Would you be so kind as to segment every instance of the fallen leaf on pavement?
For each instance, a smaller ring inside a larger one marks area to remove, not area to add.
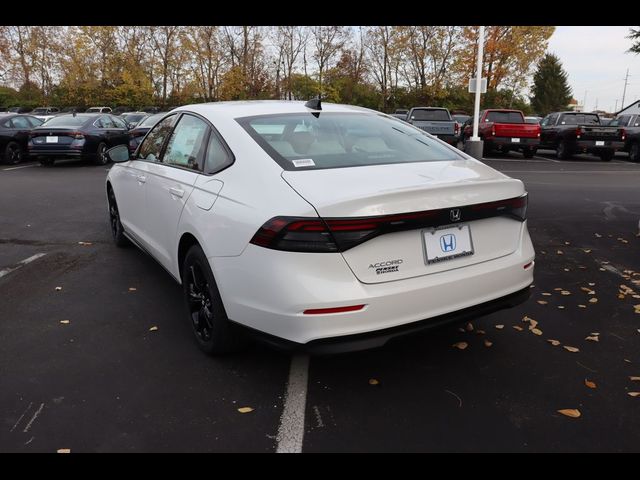
[[[593,234],[598,238],[600,238],[603,236],[597,233]]]
[[[559,255],[563,255],[563,251],[561,250],[557,250],[556,254],[557,253]]]
[[[562,269],[566,272],[569,272],[571,270],[567,268]]]
[[[623,294],[618,294],[617,298],[623,300],[621,299],[625,299],[627,297]]]
[[[580,304],[577,306],[580,308],[586,308],[586,305]]]
[[[629,380],[634,381],[640,381],[640,376],[629,376]]]
[[[481,335],[483,335],[487,333],[484,330],[478,329],[476,330],[476,334]]]
[[[62,289],[62,287],[60,286],[56,286],[55,289],[55,291],[61,291]]]
[[[627,363],[632,363],[630,360],[626,359],[623,360]]]
[[[491,347],[493,343],[490,341],[485,339],[484,342],[485,347]]]
[[[158,329],[158,327],[157,326],[153,326],[149,328],[149,331],[157,331]]]
[[[577,418],[581,416],[581,414],[579,410],[575,409],[560,409],[562,410],[557,410],[557,412],[568,417],[575,418]]]
[[[592,298],[588,300],[590,301],[588,302],[593,303],[597,303],[598,301],[599,300],[595,297]]]
[[[593,283],[588,283],[589,286],[594,286],[597,284]]]
[[[557,346],[561,344],[561,342],[557,340],[553,339],[548,339],[546,340],[554,346]]]
[[[578,348],[570,346],[563,346],[563,348],[570,352],[575,353],[581,351]]]
[[[599,342],[599,337],[597,336],[588,336],[584,339],[590,341]]]
[[[592,388],[593,389],[597,388],[595,382],[590,381],[586,379],[584,380],[585,384],[588,388]]]
[[[466,326],[466,331],[469,331],[470,332],[474,330],[474,328],[472,324],[473,323],[467,323]]]
[[[543,292],[542,295],[545,296],[551,296],[552,294],[547,292]]]
[[[565,307],[563,306],[559,306],[556,308],[561,309],[565,309]]]
[[[63,324],[69,324],[70,322],[70,320],[60,320],[60,323]]]
[[[581,290],[589,293],[593,292],[593,290],[587,287],[581,287]]]
[[[62,454],[67,454],[71,453],[71,450],[67,448],[57,449],[57,453]]]
[[[559,287],[558,288],[554,288],[554,291],[561,291],[565,289]]]
[[[459,332],[464,333],[467,331],[462,327],[459,327],[458,330]]]
[[[597,336],[601,334],[598,332],[591,332],[590,335],[594,335]]]
[[[566,290],[562,290],[560,293],[562,294],[560,295],[568,296],[566,295],[571,295],[571,292]]]
[[[548,303],[547,301],[539,300],[538,299],[537,303],[543,305],[549,304]]]
[[[498,329],[503,329],[504,327],[504,325],[503,324],[502,324],[495,325],[495,328]],[[639,332],[640,334],[640,329]]]
[[[238,412],[243,413],[241,414],[248,413],[249,413],[253,411],[254,409],[250,407],[240,407],[239,409],[238,407]]]
[[[371,385],[378,385],[380,383],[377,379],[373,378],[371,378],[368,383]]]
[[[129,287],[129,289],[128,289],[130,292],[137,291],[137,288],[133,287]]]
[[[590,253],[592,251],[589,249],[584,249],[582,250],[586,253]]]
[[[564,241],[565,245],[570,245],[570,242],[566,241],[565,242]]]
[[[458,342],[452,345],[452,346],[461,350],[463,350],[467,348],[468,344],[467,342]]]
[[[640,392],[628,392],[628,395],[632,397],[636,397],[640,396]]]
[[[88,246],[92,245],[92,242],[89,242],[79,241],[78,244],[84,246]]]
[[[532,330],[530,331],[536,335],[542,335],[543,332],[540,330],[536,328],[532,328],[534,329],[530,329]]]
[[[515,325],[514,327],[513,325],[513,328],[519,331],[523,331],[523,328],[519,326]]]

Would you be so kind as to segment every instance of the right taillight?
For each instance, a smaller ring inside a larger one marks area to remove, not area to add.
[[[504,215],[522,222],[526,219],[527,203],[527,194],[522,196],[508,199],[465,206],[371,217],[343,218],[319,218],[278,216],[269,219],[255,234],[249,243],[267,248],[286,251],[316,253],[343,252],[377,236],[389,233],[465,222]]]

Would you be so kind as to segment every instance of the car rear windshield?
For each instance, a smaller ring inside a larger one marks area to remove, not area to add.
[[[587,114],[564,114],[561,119],[560,124],[563,125],[572,125],[599,124],[599,117],[593,113],[593,115]]]
[[[238,122],[277,163],[286,170],[321,169],[403,163],[459,160],[463,157],[441,142],[420,130],[394,118],[378,114],[356,113],[302,113],[298,114],[267,115],[239,118]]]
[[[147,115],[145,114],[126,114],[122,116],[126,119],[125,120],[131,123],[132,122],[137,122],[141,119]]]
[[[491,111],[487,113],[486,120],[490,122],[499,123],[519,124],[524,123],[524,119],[523,115],[519,112],[507,112]]]
[[[411,119],[419,121],[450,121],[451,119],[448,112],[446,110],[438,109],[414,109],[411,113]]]
[[[64,115],[62,116],[54,117],[46,122],[46,127],[68,128],[69,127],[78,127],[84,124],[88,119],[87,117],[76,116],[70,115]]]
[[[162,114],[158,114],[152,115],[146,118],[136,126],[141,127],[152,127],[165,115],[163,112]]]

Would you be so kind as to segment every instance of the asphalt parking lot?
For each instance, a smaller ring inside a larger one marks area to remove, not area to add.
[[[300,451],[461,451],[638,451],[640,443],[640,397],[628,394],[640,391],[640,360],[640,291],[640,167],[621,155],[607,164],[588,154],[561,162],[545,151],[528,161],[517,153],[485,160],[489,165],[524,181],[529,192],[529,229],[537,252],[535,280],[531,299],[519,307],[477,319],[469,326],[451,326],[426,334],[395,341],[380,349],[328,357],[294,357],[259,346],[230,357],[210,358],[198,351],[182,311],[181,288],[150,258],[134,248],[119,249],[112,245],[103,193],[106,168],[70,162],[46,169],[33,162],[0,169],[0,451],[81,452],[132,451]],[[561,415],[560,409],[579,409],[579,419]],[[244,406],[254,410],[244,414],[237,411]],[[466,341],[464,350],[451,346]]]

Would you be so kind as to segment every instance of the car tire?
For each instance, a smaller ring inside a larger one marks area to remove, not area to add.
[[[640,162],[640,143],[636,141],[630,146],[629,155],[629,159],[633,162]]]
[[[600,151],[599,156],[602,161],[608,162],[612,160],[615,154],[615,151],[611,150],[607,150],[602,152],[601,153]]]
[[[40,159],[39,162],[42,166],[49,167],[53,166],[55,164],[55,160],[51,158],[43,158],[45,159]]]
[[[566,141],[562,140],[558,144],[556,148],[556,156],[558,159],[565,160],[571,158],[572,154],[568,146]]]
[[[529,159],[533,158],[536,153],[536,150],[533,148],[525,148],[523,151],[523,157],[527,159]]]
[[[201,350],[210,355],[217,355],[239,351],[246,346],[247,341],[239,327],[231,322],[228,318],[208,260],[202,249],[199,245],[194,245],[188,251],[181,267],[183,291],[187,315],[197,343]]]
[[[114,192],[110,187],[107,192],[108,198],[108,204],[111,230],[114,242],[120,248],[130,245],[130,242],[124,234],[124,229],[121,223],[117,204]]]
[[[13,165],[13,164],[17,164],[21,162],[23,157],[22,149],[18,142],[12,141],[7,144],[4,154],[4,159],[5,163]]]
[[[102,142],[101,141],[98,145],[96,152],[95,160],[95,164],[103,166],[108,164],[109,160],[106,154],[107,148],[107,147],[106,143]]]

